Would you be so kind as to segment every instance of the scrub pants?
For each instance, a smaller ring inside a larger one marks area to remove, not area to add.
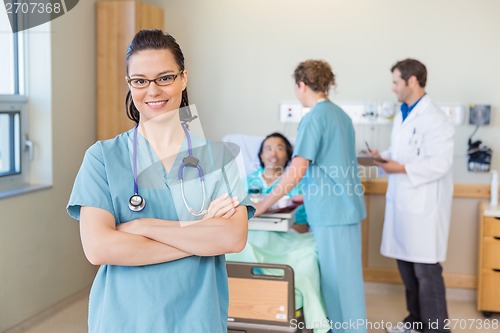
[[[399,260],[397,260],[397,265],[406,289],[406,297],[407,309],[410,315],[403,321],[410,323],[417,323],[415,327],[422,327],[424,332],[451,332],[447,329],[443,329],[445,321],[448,317],[445,292],[445,287],[442,275],[442,268],[439,263],[433,264],[416,263]]]
[[[366,308],[364,290],[364,284],[362,272],[362,262],[361,223],[347,225],[331,226],[312,226],[313,233],[317,246],[321,280],[321,287],[332,332],[345,333],[366,333]]]

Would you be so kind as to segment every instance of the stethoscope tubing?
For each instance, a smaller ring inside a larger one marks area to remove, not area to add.
[[[199,163],[199,160],[194,157],[192,153],[192,144],[190,135],[185,124],[181,124],[185,133],[188,145],[188,155],[183,160],[179,168],[178,174],[178,178],[180,182],[182,199],[186,208],[190,214],[197,217],[205,215],[207,211],[205,208],[205,200],[206,194],[204,173],[203,169]],[[184,190],[184,176],[183,171],[186,166],[197,168],[202,188],[202,204],[200,210],[197,211],[188,205]],[[132,197],[129,200],[129,207],[132,211],[137,212],[141,211],[144,209],[146,202],[144,198],[139,194],[137,178],[137,134],[138,124],[135,125],[133,136],[133,161],[132,165],[133,169],[134,193]]]

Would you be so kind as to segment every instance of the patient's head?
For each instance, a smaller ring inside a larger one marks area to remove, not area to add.
[[[261,166],[267,169],[272,169],[276,171],[283,171],[291,159],[293,150],[292,146],[290,142],[286,137],[281,134],[276,132],[269,135],[264,139],[260,147],[259,154],[258,154]]]

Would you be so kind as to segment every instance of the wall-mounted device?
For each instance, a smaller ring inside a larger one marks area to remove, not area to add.
[[[490,124],[491,118],[491,105],[477,104],[471,104],[469,108],[469,124],[472,125],[486,125]]]
[[[300,103],[296,102],[281,102],[279,110],[279,118],[281,123],[293,123],[298,124],[302,118],[306,113],[310,111],[310,108],[303,107]]]
[[[482,144],[482,141],[478,140],[476,141],[472,141],[472,135],[468,141],[468,152],[467,150],[468,158],[468,171],[473,172],[489,172],[491,163],[492,155],[492,149]]]
[[[393,119],[394,115],[397,111],[398,106],[395,102],[389,101],[373,101],[369,102],[340,102],[336,103],[351,117],[353,124],[368,124],[372,125],[379,124],[385,124],[390,123]]]
[[[458,126],[463,124],[465,120],[465,108],[463,105],[454,103],[445,103],[447,104],[440,103],[438,105],[443,112],[445,113],[448,118],[453,124]]]
[[[469,108],[469,125],[476,125],[475,129],[468,141],[468,170],[472,172],[489,172],[492,158],[492,149],[482,144],[481,140],[473,141],[472,138],[481,125],[486,125],[490,124],[491,118],[491,105],[487,105],[471,104]]]

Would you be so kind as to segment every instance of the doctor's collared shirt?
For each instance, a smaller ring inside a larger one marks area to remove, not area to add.
[[[420,101],[426,94],[425,94],[417,100],[413,105],[409,106],[405,103],[402,103],[401,107],[400,107],[402,114],[402,119],[403,123],[404,121],[410,113]]]

